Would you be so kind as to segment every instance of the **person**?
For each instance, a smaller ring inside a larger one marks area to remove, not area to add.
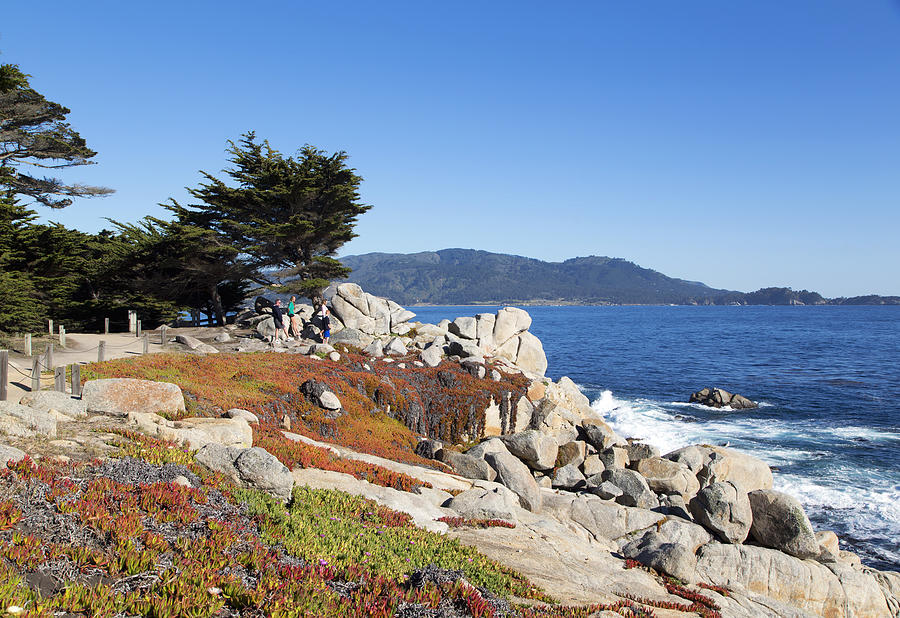
[[[286,327],[283,320],[282,313],[281,299],[277,299],[272,308],[272,312],[275,330],[275,335],[273,339],[273,346],[279,339],[283,335],[286,340],[290,341],[293,339],[288,336]]]
[[[301,317],[296,311],[296,296],[292,295],[289,302],[287,310],[290,326],[290,334],[299,339],[301,331]]]
[[[329,310],[323,301],[320,307],[319,312],[322,328],[322,337],[323,343],[329,343],[330,333],[330,325]]]

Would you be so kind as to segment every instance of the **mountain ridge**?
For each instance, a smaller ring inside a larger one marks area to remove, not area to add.
[[[518,255],[494,253],[482,250],[450,248],[441,250],[406,254],[376,252],[339,258],[343,264],[354,270],[346,280],[357,283],[373,294],[390,298],[404,305],[443,304],[578,304],[592,305],[613,304],[746,305],[900,304],[900,298],[873,295],[849,298],[826,299],[816,292],[773,287],[747,292],[713,288],[701,282],[675,278],[623,259],[605,256],[578,256],[559,262],[549,262]]]

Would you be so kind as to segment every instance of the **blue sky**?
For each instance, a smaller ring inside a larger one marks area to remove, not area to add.
[[[328,151],[345,150],[364,180],[362,195],[374,208],[360,218],[357,237],[341,253],[410,252],[465,247],[553,260],[592,254],[626,258],[669,275],[745,292],[770,285],[812,289],[829,296],[900,292],[900,0],[820,0],[709,2],[270,2],[41,2],[43,18],[24,2],[6,3],[0,28],[0,62],[18,64],[42,94],[73,109],[69,119],[98,153],[96,166],[75,169],[64,177],[118,190],[111,198],[79,201],[63,211],[41,212],[45,217],[85,231],[101,230],[105,216],[128,221],[164,212],[156,205],[170,197],[186,200],[185,187],[199,184],[199,169],[215,172],[225,167],[225,142],[250,129],[288,155],[307,142]]]

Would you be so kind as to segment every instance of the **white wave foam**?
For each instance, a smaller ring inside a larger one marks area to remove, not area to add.
[[[884,559],[900,564],[900,549],[894,541],[900,537],[900,485],[891,487],[884,483],[873,483],[871,479],[857,479],[836,485],[790,474],[775,474],[775,488],[797,498],[811,518],[832,523],[839,535],[877,543]]]
[[[627,401],[616,399],[610,390],[604,390],[600,397],[592,402],[592,408],[602,415],[614,430],[624,437],[630,437],[642,440],[660,449],[663,454],[692,443],[694,436],[688,424],[675,423],[669,413],[649,402],[643,400]]]
[[[668,402],[666,405],[681,407],[686,407],[713,413],[718,413],[731,412],[735,411],[731,406],[713,407],[698,403],[674,402]]]
[[[897,440],[900,435],[887,431],[862,427],[846,427],[838,428],[773,419],[760,420],[751,416],[708,414],[708,407],[688,422],[679,422],[672,407],[699,407],[681,402],[670,404],[641,399],[625,400],[616,398],[611,391],[605,390],[591,404],[621,436],[638,438],[658,448],[664,453],[687,445],[700,443],[717,444],[729,442],[731,447],[747,452],[776,467],[787,467],[792,464],[825,459],[824,467],[816,466],[818,477],[801,476],[793,473],[775,472],[775,488],[797,498],[812,517],[834,528],[837,534],[876,543],[881,557],[900,564],[900,550],[884,549],[896,545],[892,540],[900,537],[900,484],[888,477],[872,475],[873,471],[826,463],[831,454],[821,446],[840,438],[864,437],[868,440]],[[798,443],[799,437],[805,448],[786,445]]]
[[[897,432],[885,431],[869,427],[849,426],[844,427],[837,427],[827,428],[824,430],[835,436],[850,440],[861,438],[873,442],[887,440],[900,440],[900,433]]]

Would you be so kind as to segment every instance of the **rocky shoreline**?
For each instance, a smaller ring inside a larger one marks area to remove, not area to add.
[[[546,379],[547,361],[540,340],[529,332],[531,316],[515,307],[432,325],[413,322],[414,314],[393,302],[367,294],[354,284],[340,284],[325,294],[333,314],[331,342],[324,345],[310,306],[301,310],[305,326],[302,341],[272,344],[272,317],[250,311],[238,317],[255,337],[232,337],[226,330],[209,343],[182,336],[184,350],[199,355],[274,351],[337,365],[362,352],[353,369],[374,374],[379,367],[432,375],[448,391],[461,387],[457,371],[497,389],[450,430],[429,417],[441,414],[441,400],[434,398],[412,406],[407,399],[381,397],[377,404],[420,435],[415,453],[434,462],[434,469],[394,461],[292,432],[290,414],[278,419],[280,438],[328,453],[334,458],[382,468],[422,483],[413,492],[377,485],[339,470],[284,465],[284,458],[259,446],[260,410],[229,409],[218,418],[186,417],[183,391],[174,384],[124,379],[88,381],[81,400],[49,392],[24,397],[20,404],[0,404],[0,429],[14,444],[39,436],[55,439],[58,427],[109,423],[136,433],[189,446],[197,464],[237,485],[265,492],[286,505],[298,486],[340,489],[408,514],[419,527],[456,538],[522,573],[559,600],[588,604],[656,599],[655,615],[681,615],[665,605],[685,600],[666,586],[684,586],[713,600],[723,616],[900,616],[900,574],[869,569],[854,554],[841,550],[834,532],[814,530],[796,499],[772,489],[772,472],[763,461],[728,448],[698,444],[666,453],[613,431],[569,378]],[[312,378],[296,385],[300,397],[329,423],[345,414],[347,393]],[[442,518],[507,522],[509,526],[451,528]],[[97,452],[107,453],[110,434],[85,432]],[[26,455],[13,445],[3,448],[3,459],[14,463]]]

